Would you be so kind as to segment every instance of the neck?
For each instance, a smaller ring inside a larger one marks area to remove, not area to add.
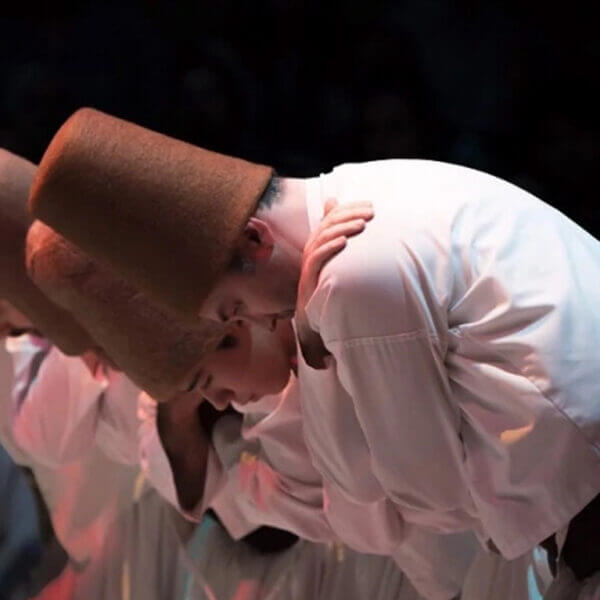
[[[278,197],[269,208],[258,210],[257,216],[267,222],[275,233],[301,254],[310,232],[306,200],[306,185],[305,180],[292,178],[279,178]]]

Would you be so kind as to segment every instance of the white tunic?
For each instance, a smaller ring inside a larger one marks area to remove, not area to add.
[[[321,220],[325,199],[335,197],[340,204],[367,199],[374,204],[375,219],[322,269],[318,287],[306,307],[309,320],[333,355],[327,370],[316,371],[299,361],[305,434],[316,467],[337,493],[364,505],[390,498],[398,512],[397,536],[403,537],[402,522],[418,524],[440,531],[476,530],[482,539],[491,538],[507,559],[518,557],[564,526],[600,491],[600,317],[600,243],[563,215],[517,187],[475,170],[416,159],[345,165],[307,183],[307,203],[311,229]]]
[[[244,543],[234,543],[224,530],[208,516],[197,530],[188,546],[191,560],[194,566],[185,600],[243,599],[248,600],[382,600],[417,600],[421,598],[389,558],[359,554],[339,545],[314,543],[301,540],[286,551],[267,555],[257,553]]]
[[[153,490],[146,488],[138,499],[130,498],[129,504],[109,523],[101,547],[84,569],[77,568],[70,562],[59,576],[50,582],[34,600],[162,600],[167,599],[182,600],[184,596],[186,554],[178,530],[192,529],[190,523],[182,523],[183,518]]]
[[[12,433],[17,444],[26,454],[37,462],[50,467],[62,465],[81,459],[93,448],[100,448],[109,458],[121,464],[136,465],[139,461],[137,438],[137,400],[140,390],[122,373],[109,368],[99,369],[94,376],[80,358],[66,356],[46,339],[31,335],[25,335],[18,338],[8,338],[5,344],[13,359],[14,375],[12,422]]]
[[[214,449],[210,449],[207,480],[203,499],[192,514],[185,513],[178,503],[173,477],[156,429],[152,400],[144,394],[141,414],[145,415],[141,431],[142,464],[151,483],[183,513],[198,520],[207,507],[212,507],[233,537],[238,539],[261,525],[268,525],[294,532],[302,538],[317,542],[344,543],[355,551],[390,555],[424,597],[448,599],[459,593],[466,573],[477,550],[477,543],[471,535],[438,535],[411,525],[408,535],[400,536],[393,528],[399,516],[389,500],[360,506],[344,496],[329,496],[327,486],[314,467],[303,438],[298,381],[293,377],[281,395],[264,398],[259,402],[236,408],[245,412],[243,426],[238,418],[227,416],[218,421],[213,431]],[[402,533],[407,529],[401,524]]]
[[[172,472],[156,427],[156,403],[144,392],[140,397],[140,450],[143,468],[150,482],[175,506],[188,517],[199,521],[207,507],[213,508],[234,538],[239,539],[261,525],[268,525],[290,531],[307,540],[325,542],[336,539],[324,515],[321,478],[311,463],[302,435],[302,426],[297,383],[294,378],[281,395],[267,397],[252,405],[244,416],[243,427],[241,419],[230,415],[221,418],[214,427],[209,452],[205,487],[202,502],[190,513],[186,513],[179,504]]]
[[[139,469],[133,466],[116,462],[107,457],[104,451],[87,439],[74,444],[66,443],[62,448],[73,449],[77,447],[85,449],[84,455],[59,466],[43,452],[46,447],[53,458],[61,457],[61,452],[48,447],[49,440],[65,440],[63,435],[53,435],[69,422],[67,413],[61,413],[59,402],[71,407],[74,399],[69,397],[70,393],[80,390],[81,386],[49,387],[44,395],[42,387],[47,378],[35,379],[50,347],[47,342],[34,337],[24,336],[18,339],[9,339],[6,344],[13,354],[7,353],[4,347],[0,348],[0,381],[0,441],[16,462],[31,468],[49,511],[53,526],[57,537],[73,561],[81,566],[98,554],[103,546],[105,536],[110,524],[131,502],[135,482]],[[30,431],[43,431],[44,437],[40,440],[29,438],[32,443],[21,446],[22,438],[15,439],[14,423],[25,414],[34,424]],[[35,391],[35,397],[41,409],[45,403],[46,423],[40,421],[41,417],[30,410],[20,414],[18,410],[20,400],[31,409],[26,400],[26,390]],[[97,401],[98,397],[95,391],[91,397],[81,397],[82,403]],[[80,374],[84,377],[90,376],[84,364],[79,360],[81,367]],[[66,378],[63,382],[75,383],[73,379]],[[84,388],[93,392],[92,386]]]

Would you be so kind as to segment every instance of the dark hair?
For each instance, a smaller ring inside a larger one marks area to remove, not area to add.
[[[281,194],[281,182],[280,178],[276,172],[273,173],[264,191],[257,204],[255,212],[263,209],[267,209],[280,200]]]

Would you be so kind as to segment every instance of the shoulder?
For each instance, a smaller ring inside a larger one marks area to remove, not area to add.
[[[349,242],[347,247],[327,264],[321,272],[318,285],[306,308],[309,319],[315,331],[319,331],[325,343],[335,341],[343,341],[355,338],[376,337],[410,333],[421,330],[437,330],[445,321],[445,275],[436,279],[434,264],[440,258],[428,256],[429,248],[415,248],[415,243],[407,244],[401,240],[366,232]]]

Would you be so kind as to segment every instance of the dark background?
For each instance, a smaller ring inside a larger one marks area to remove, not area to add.
[[[142,0],[131,2],[84,2],[0,3],[0,145],[37,162],[55,130],[73,110],[83,105],[95,107],[202,146],[274,165],[282,175],[316,175],[342,162],[391,157],[426,157],[469,165],[513,181],[567,213],[595,235],[600,235],[595,169],[598,152],[598,12],[574,2],[506,2],[412,0],[392,2],[372,0],[304,2],[296,0],[243,0],[181,1]]]

